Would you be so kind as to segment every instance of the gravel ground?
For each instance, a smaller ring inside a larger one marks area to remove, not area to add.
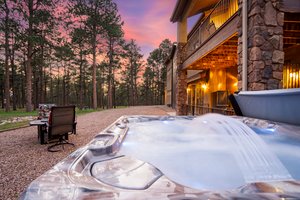
[[[24,190],[32,181],[45,172],[76,149],[86,144],[98,133],[123,115],[166,115],[170,112],[175,112],[166,106],[136,106],[138,107],[133,107],[118,109],[107,110],[99,112],[95,112],[83,115],[77,117],[77,135],[70,135],[69,140],[77,146],[71,147],[66,146],[64,151],[52,153],[47,151],[47,145],[39,145],[37,138],[37,127],[29,127],[0,133],[0,200],[18,199],[20,195]]]

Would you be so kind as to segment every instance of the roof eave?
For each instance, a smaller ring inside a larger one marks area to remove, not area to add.
[[[177,0],[176,5],[173,11],[172,15],[170,19],[170,21],[174,23],[180,21],[182,17],[182,12],[183,14],[187,6],[190,2],[189,0]]]

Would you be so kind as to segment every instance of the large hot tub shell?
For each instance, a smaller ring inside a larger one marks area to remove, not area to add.
[[[123,116],[114,123],[97,135],[90,143],[74,152],[51,169],[31,183],[21,197],[21,199],[232,199],[236,198],[251,199],[269,199],[292,198],[300,199],[300,184],[299,180],[293,180],[266,182],[255,182],[246,184],[239,187],[228,190],[209,190],[192,188],[176,182],[168,177],[159,169],[149,163],[131,156],[120,154],[120,149],[124,141],[128,132],[129,124],[151,121],[164,121],[180,119],[183,120],[193,120],[193,117],[150,116]],[[266,122],[261,123],[261,120],[252,120],[249,118],[237,118],[240,120],[257,129],[264,129]],[[283,130],[299,133],[300,127],[289,126]],[[282,130],[285,125],[277,124],[278,130]]]

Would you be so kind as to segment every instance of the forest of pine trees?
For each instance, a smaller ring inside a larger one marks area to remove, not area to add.
[[[0,106],[7,111],[23,108],[27,111],[32,111],[41,103],[53,103],[59,105],[75,104],[79,108],[112,108],[118,106],[125,106],[163,104],[166,75],[166,67],[164,63],[170,51],[172,44],[170,40],[166,39],[162,41],[158,48],[152,51],[145,62],[140,48],[134,39],[128,41],[124,40],[123,22],[117,8],[117,4],[110,0],[0,0]]]

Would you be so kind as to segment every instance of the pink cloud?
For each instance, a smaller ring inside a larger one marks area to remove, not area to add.
[[[114,0],[118,5],[119,11],[121,15],[122,19],[125,23],[124,27],[125,35],[125,39],[135,39],[141,48],[146,57],[148,56],[149,52],[158,47],[161,41],[167,38],[174,42],[176,39],[176,24],[172,24],[169,19],[170,19],[173,9],[176,3],[176,0],[151,0],[153,1],[145,0]],[[152,46],[152,50],[150,49]]]

